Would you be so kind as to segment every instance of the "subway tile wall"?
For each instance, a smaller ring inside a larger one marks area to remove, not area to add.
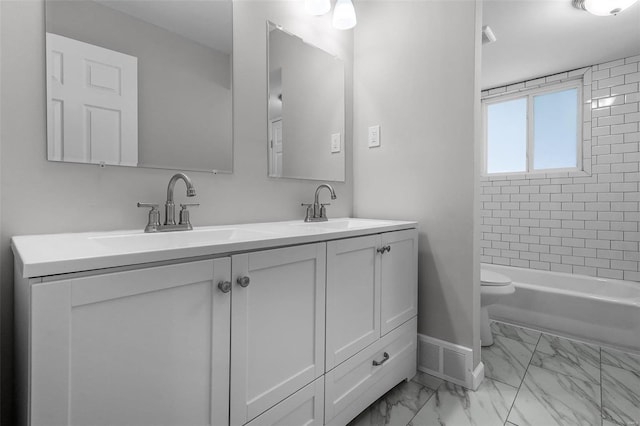
[[[483,92],[484,98],[548,85],[581,77],[584,81],[583,172],[572,172],[481,177],[482,222],[481,261],[488,263],[636,281],[640,281],[639,225],[640,181],[640,55],[597,65],[590,67]]]

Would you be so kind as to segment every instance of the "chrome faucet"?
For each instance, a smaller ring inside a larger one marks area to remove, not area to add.
[[[184,181],[187,189],[186,196],[188,197],[192,197],[196,195],[195,189],[189,177],[183,173],[177,173],[170,179],[167,190],[167,199],[165,205],[165,226],[172,225],[176,225],[175,217],[174,192],[174,188],[176,183],[180,178]]]
[[[183,173],[176,173],[170,180],[167,189],[167,199],[165,205],[165,221],[163,225],[160,224],[160,213],[158,209],[159,205],[151,203],[138,203],[137,207],[150,207],[148,224],[145,228],[145,232],[162,232],[184,230],[192,230],[193,228],[190,222],[188,207],[192,207],[199,206],[199,203],[189,203],[181,204],[180,219],[178,224],[176,224],[175,215],[174,190],[176,182],[181,179],[185,182],[186,188],[186,197],[192,197],[196,195],[195,189],[189,177]]]
[[[327,221],[328,219],[326,215],[326,206],[331,204],[328,203],[322,204],[319,201],[319,196],[321,189],[325,188],[329,190],[331,195],[331,199],[334,200],[337,198],[334,190],[332,186],[327,184],[322,184],[317,187],[315,193],[314,204],[307,204],[303,203],[302,205],[307,207],[306,213],[305,222],[316,222]]]

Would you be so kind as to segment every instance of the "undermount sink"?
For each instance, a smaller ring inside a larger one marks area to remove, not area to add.
[[[351,218],[346,218],[344,219],[330,219],[324,222],[303,222],[294,224],[293,226],[305,227],[308,229],[317,229],[325,231],[334,230],[334,231],[341,230],[349,230],[368,227],[372,227],[385,225],[388,222],[384,221],[363,219]]]
[[[156,250],[180,247],[197,246],[205,244],[215,244],[228,243],[260,239],[272,235],[271,233],[254,230],[250,230],[230,227],[231,228],[201,229],[195,229],[191,231],[162,232],[154,233],[140,233],[142,232],[113,235],[90,237],[90,239],[101,245],[111,248],[118,249],[120,248],[134,251],[143,250]]]

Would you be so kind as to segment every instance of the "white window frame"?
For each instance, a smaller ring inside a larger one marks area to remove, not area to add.
[[[482,175],[487,177],[500,176],[507,176],[526,177],[532,175],[537,176],[549,173],[568,172],[578,172],[583,171],[583,142],[582,138],[583,118],[583,79],[575,79],[542,87],[489,97],[482,100],[483,128],[483,153]],[[576,100],[577,104],[576,125],[576,167],[545,169],[533,170],[534,133],[533,118],[533,98],[539,95],[563,91],[569,89],[576,89],[577,93]],[[527,98],[527,129],[526,152],[526,171],[516,172],[499,172],[489,173],[487,169],[488,139],[487,110],[489,105],[522,98]]]

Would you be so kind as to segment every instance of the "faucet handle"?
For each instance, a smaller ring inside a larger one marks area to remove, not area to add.
[[[319,218],[326,218],[326,206],[330,205],[330,203],[321,203],[320,214]]]
[[[190,222],[190,215],[188,210],[186,209],[189,207],[196,207],[200,205],[199,203],[185,203],[183,204],[181,203],[180,219],[179,224],[182,225],[187,225],[188,229],[191,230],[192,226]]]
[[[145,207],[150,209],[148,216],[148,222],[145,228],[145,232],[156,232],[160,224],[160,214],[158,209],[159,205],[154,203],[144,203],[138,202],[136,207]]]
[[[145,207],[158,210],[157,209],[159,208],[159,204],[154,203],[138,202],[137,205],[137,207],[141,208]]]
[[[301,203],[301,206],[306,207],[306,215],[304,220],[305,222],[309,222],[312,217],[313,219],[314,214],[313,211],[313,204],[309,203]]]

